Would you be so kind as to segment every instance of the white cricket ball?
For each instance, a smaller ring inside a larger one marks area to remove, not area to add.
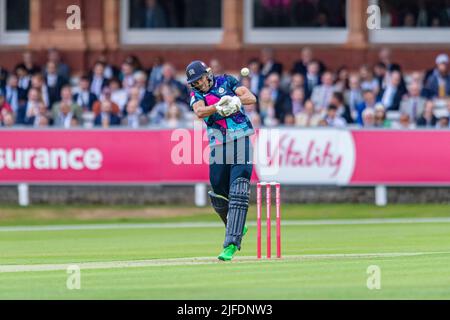
[[[243,67],[245,68],[242,68],[240,72],[243,77],[247,77],[249,75],[250,71],[247,67]]]

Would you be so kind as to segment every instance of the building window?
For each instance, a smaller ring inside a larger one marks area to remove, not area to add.
[[[450,2],[439,0],[420,0],[416,1],[398,0],[369,0],[370,4],[374,4],[379,6],[381,15],[380,20],[380,29],[370,31],[369,36],[370,42],[376,43],[447,43],[450,36]]]
[[[245,28],[245,42],[250,43],[343,43],[347,41],[347,0],[245,0],[245,16],[244,20]]]
[[[121,5],[122,44],[211,44],[220,43],[222,36],[222,0],[122,0]]]
[[[30,0],[0,0],[0,43],[3,45],[23,45],[28,44],[29,32],[30,8]]]

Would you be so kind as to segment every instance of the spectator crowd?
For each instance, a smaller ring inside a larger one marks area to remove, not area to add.
[[[299,59],[291,66],[284,65],[275,59],[273,50],[269,48],[262,49],[259,57],[252,58],[247,64],[251,74],[240,79],[242,85],[250,89],[258,98],[256,104],[243,106],[255,127],[288,126],[306,127],[371,128],[411,129],[416,128],[449,128],[450,100],[450,85],[449,56],[444,53],[438,55],[429,70],[404,73],[401,64],[392,61],[390,49],[384,47],[379,51],[378,62],[373,65],[361,65],[358,70],[352,70],[345,66],[332,70],[326,67],[326,61],[317,60],[311,48],[305,47],[299,53]],[[120,66],[111,65],[103,55],[97,60],[87,74],[77,77],[72,76],[68,65],[63,62],[58,51],[51,48],[46,64],[41,66],[34,63],[32,52],[24,52],[21,62],[12,70],[6,70],[0,66],[0,127],[55,127],[60,128],[87,127],[125,127],[134,128],[157,127],[167,128],[190,127],[196,117],[189,107],[190,94],[185,79],[184,70],[176,70],[173,65],[159,57],[154,60],[150,68],[144,68],[138,58],[132,55],[126,57]],[[207,61],[215,74],[225,73],[219,60]]]

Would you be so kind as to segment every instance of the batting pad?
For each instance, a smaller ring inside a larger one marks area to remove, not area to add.
[[[248,210],[250,191],[250,180],[241,177],[234,180],[230,188],[229,203],[228,217],[228,221],[226,231],[226,235],[224,245],[226,247],[231,244],[235,245],[240,249],[241,242],[242,238],[242,234],[245,223]]]
[[[215,194],[213,191],[209,191],[208,194],[210,198],[211,202],[211,204],[214,209],[218,214],[223,222],[224,222],[225,226],[227,225],[227,219],[229,202],[227,198],[223,196]]]

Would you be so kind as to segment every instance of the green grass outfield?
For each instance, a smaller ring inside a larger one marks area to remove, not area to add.
[[[243,247],[233,262],[219,262],[216,258],[221,249],[224,231],[217,218],[209,209],[199,209],[198,213],[171,217],[152,217],[138,214],[148,207],[114,207],[107,210],[131,213],[129,218],[118,215],[89,219],[76,213],[85,210],[106,210],[97,206],[69,207],[38,206],[25,209],[14,207],[0,207],[0,299],[324,299],[450,299],[450,217],[450,205],[393,205],[383,208],[366,205],[285,205],[283,209],[284,224],[282,228],[283,260],[255,260],[256,230],[254,223],[254,207],[249,213],[250,229],[243,242]],[[70,290],[65,286],[68,278],[67,266],[76,264],[81,268],[81,290]],[[381,289],[369,290],[366,285],[368,277],[367,267],[377,265],[381,271]],[[163,209],[183,211],[185,207],[170,206]]]

